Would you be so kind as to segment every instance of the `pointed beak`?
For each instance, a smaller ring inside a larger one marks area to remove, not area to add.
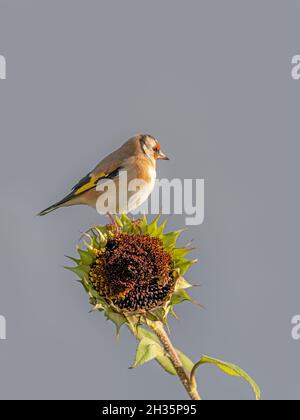
[[[160,151],[158,155],[157,154],[157,159],[160,160],[170,160],[164,153]]]

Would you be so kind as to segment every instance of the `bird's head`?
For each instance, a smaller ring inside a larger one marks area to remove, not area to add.
[[[169,159],[161,150],[161,148],[157,139],[150,135],[146,134],[145,135],[141,135],[140,139],[141,147],[143,151],[150,159],[155,161],[160,160],[169,160]]]

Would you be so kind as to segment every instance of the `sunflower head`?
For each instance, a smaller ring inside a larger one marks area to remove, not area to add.
[[[192,287],[183,277],[188,268],[195,262],[184,257],[192,250],[188,246],[177,248],[177,240],[182,230],[168,233],[164,233],[166,221],[159,225],[159,216],[150,224],[146,218],[134,221],[123,214],[120,218],[116,218],[115,225],[98,226],[94,227],[84,234],[85,238],[83,242],[85,249],[78,248],[79,258],[71,258],[77,265],[70,269],[78,275],[82,284],[87,292],[94,310],[104,311],[107,318],[112,320],[116,325],[118,330],[124,323],[136,328],[140,324],[147,323],[147,319],[152,320],[159,319],[166,323],[169,312],[175,316],[174,305],[186,300],[192,301],[185,289]]]

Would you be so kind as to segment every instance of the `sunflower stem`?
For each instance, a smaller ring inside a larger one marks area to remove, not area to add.
[[[152,321],[148,323],[149,328],[151,328],[158,338],[164,349],[173,366],[176,371],[179,378],[191,399],[194,400],[200,400],[202,399],[197,390],[197,387],[194,380],[191,381],[191,379],[186,372],[177,352],[172,343],[161,321]]]

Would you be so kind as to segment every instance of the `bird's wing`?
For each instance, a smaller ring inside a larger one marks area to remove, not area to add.
[[[119,172],[122,168],[122,163],[124,162],[121,156],[114,152],[103,160],[89,173],[84,177],[73,187],[72,192],[72,196],[78,196],[85,192],[90,190],[96,187],[98,182],[103,179],[112,179],[118,176]]]
[[[72,191],[72,195],[74,196],[78,196],[96,187],[99,181],[105,179],[112,179],[119,175],[119,171],[123,168],[119,167],[109,172],[105,172],[97,173],[91,172],[88,174],[83,178],[73,187]]]

